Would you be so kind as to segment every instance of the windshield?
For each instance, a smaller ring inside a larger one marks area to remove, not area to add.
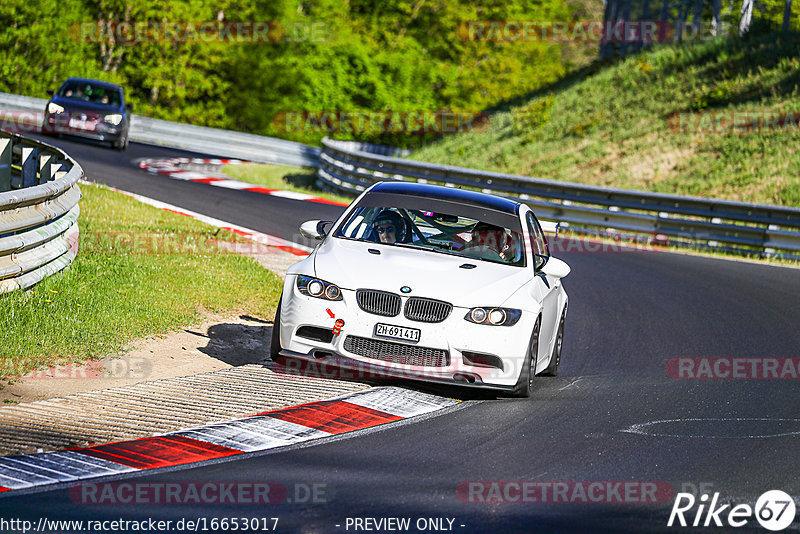
[[[393,195],[398,201],[390,203],[383,202],[378,205],[368,202],[361,202],[338,228],[333,236],[361,241],[396,246],[411,247],[478,260],[517,266],[526,266],[522,235],[517,218],[511,215],[499,214],[484,209],[433,200],[428,200],[428,206],[418,206],[426,200],[418,198],[416,202],[404,202],[402,197]],[[413,207],[406,204],[418,204]]]
[[[103,85],[94,84],[87,82],[68,82],[62,86],[58,93],[61,97],[74,100],[114,106],[118,107],[121,102],[121,94],[119,89]]]

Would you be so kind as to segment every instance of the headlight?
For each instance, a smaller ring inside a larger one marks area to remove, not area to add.
[[[49,114],[58,114],[63,112],[64,108],[56,103],[50,102],[47,109]]]
[[[320,280],[315,278],[302,275],[298,275],[297,280],[297,287],[301,294],[312,297],[335,301],[342,300],[341,289],[334,284]]]
[[[521,311],[517,309],[486,307],[477,307],[472,309],[465,315],[464,319],[470,322],[478,324],[483,324],[495,326],[511,326],[517,323],[521,316]]]
[[[120,124],[123,118],[124,117],[120,114],[113,114],[109,115],[106,115],[104,119],[107,122],[115,126]]]

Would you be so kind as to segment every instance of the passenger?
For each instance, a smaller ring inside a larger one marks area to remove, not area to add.
[[[468,253],[474,254],[484,259],[507,262],[511,259],[508,257],[508,236],[504,228],[484,222],[478,222],[473,228],[471,232],[472,239],[465,246],[464,251]]]

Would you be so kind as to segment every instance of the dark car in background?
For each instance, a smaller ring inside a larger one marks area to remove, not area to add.
[[[125,103],[122,86],[96,80],[79,78],[69,78],[54,92],[50,91],[51,97],[46,106],[42,128],[43,133],[54,135],[64,134],[78,136],[104,142],[109,142],[112,147],[123,150],[127,147],[132,105]]]

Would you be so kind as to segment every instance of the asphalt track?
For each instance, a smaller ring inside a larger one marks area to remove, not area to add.
[[[675,379],[668,372],[668,360],[680,357],[776,358],[800,357],[800,270],[650,251],[572,251],[560,255],[573,269],[565,284],[571,298],[560,377],[537,379],[535,396],[526,401],[501,399],[457,389],[410,385],[466,400],[460,406],[427,418],[288,449],[171,471],[158,471],[113,479],[142,483],[193,482],[278,482],[302,494],[312,484],[325,493],[315,502],[285,502],[273,505],[141,504],[94,505],[75,502],[66,488],[0,497],[0,517],[37,519],[160,519],[244,517],[279,517],[277,532],[354,532],[346,518],[411,518],[411,533],[418,518],[452,518],[454,532],[661,532],[691,530],[666,526],[675,495],[654,504],[607,502],[585,503],[573,494],[566,502],[469,502],[456,489],[471,481],[566,482],[573,486],[594,481],[664,482],[676,492],[693,487],[720,493],[720,501],[753,504],[761,493],[776,488],[800,496],[800,392],[798,379]],[[257,230],[297,241],[298,223],[311,218],[334,218],[341,208],[190,183],[142,173],[130,161],[136,158],[187,155],[179,151],[134,144],[124,154],[80,142],[53,140],[83,165],[88,178]],[[743,530],[764,531],[752,517]],[[800,531],[796,520],[789,531]]]

